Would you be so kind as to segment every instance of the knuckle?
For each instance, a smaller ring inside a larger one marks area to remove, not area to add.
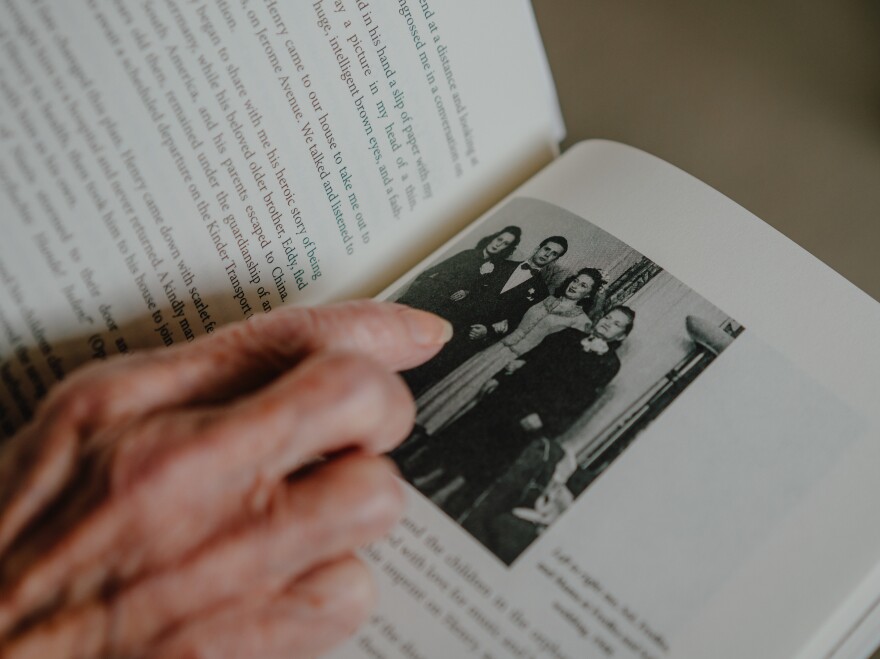
[[[347,577],[350,584],[346,597],[346,602],[350,620],[355,626],[359,626],[372,612],[378,601],[378,589],[372,574],[368,567],[359,560],[352,560]]]
[[[384,429],[385,433],[397,440],[411,429],[415,416],[415,403],[410,391],[401,377],[393,373],[368,357],[352,353],[330,356],[325,372],[329,386],[340,388],[336,397],[337,404],[346,407],[352,418],[356,418],[359,426],[368,430]]]
[[[298,308],[280,310],[277,314],[266,314],[252,318],[249,322],[243,325],[251,336],[269,347],[274,346],[281,346],[293,339],[303,340],[307,342],[314,336],[320,336],[323,315],[320,309],[309,307],[296,307]]]
[[[369,471],[365,474],[357,488],[352,490],[353,504],[362,510],[360,517],[368,519],[371,527],[377,529],[379,533],[383,533],[391,528],[400,518],[403,513],[406,501],[404,491],[401,485],[386,465],[388,459],[382,458],[374,458],[366,467]]]
[[[179,456],[182,452],[172,450],[183,445],[188,437],[189,425],[163,415],[154,415],[149,418],[139,421],[136,426],[131,426],[118,433],[113,433],[114,446],[109,458],[108,470],[111,492],[118,493],[130,487],[135,483],[161,472],[162,467],[168,464],[170,458]]]
[[[320,335],[320,312],[309,307],[302,308],[280,309],[271,313],[255,315],[248,320],[232,324],[224,328],[213,340],[211,347],[229,358],[239,359],[247,363],[262,363],[278,372],[290,366],[290,362],[313,348],[314,337]]]
[[[318,307],[301,307],[282,309],[253,318],[245,324],[245,331],[265,349],[280,346],[289,350],[291,345],[295,345],[300,353],[320,350],[333,345],[362,346],[377,343],[369,338],[379,333],[388,324],[383,321],[392,307],[372,300],[360,300],[341,304]]]
[[[102,365],[96,365],[84,368],[65,380],[49,394],[44,403],[43,410],[52,419],[65,423],[98,427],[107,422],[113,415],[117,402],[124,394],[125,378],[116,374]]]
[[[298,519],[296,536],[289,536],[291,541],[302,547],[303,538],[308,536],[312,546],[326,552],[350,551],[383,535],[399,520],[405,505],[403,488],[385,465],[386,459],[355,454],[334,459],[312,474],[308,480],[292,484],[285,489],[283,496],[271,507],[267,528],[277,530],[285,538],[292,527],[291,520]]]
[[[350,352],[327,353],[324,366],[329,383],[341,385],[344,390],[339,393],[357,400],[363,398],[368,400],[370,404],[383,407],[401,402],[407,393],[400,379],[368,356]]]
[[[178,641],[176,645],[162,648],[161,656],[165,659],[210,659],[209,649],[202,638],[185,638],[181,641]],[[147,656],[158,658],[159,655],[152,654]]]

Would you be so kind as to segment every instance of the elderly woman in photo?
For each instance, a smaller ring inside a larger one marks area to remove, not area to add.
[[[599,271],[594,268],[583,268],[567,279],[549,296],[528,309],[516,329],[499,341],[473,356],[417,398],[417,423],[430,435],[436,434],[477,403],[486,383],[506,367],[514,367],[517,360],[540,344],[548,336],[568,327],[587,334],[593,326],[587,312],[604,282]]]
[[[493,272],[497,264],[507,259],[519,245],[522,230],[516,226],[508,226],[503,229],[479,240],[475,248],[462,251],[425,270],[413,282],[397,302],[435,313],[447,319],[452,319],[456,314],[458,305],[470,295],[472,287],[480,278]]]

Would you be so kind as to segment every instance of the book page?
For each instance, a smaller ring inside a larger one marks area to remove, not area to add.
[[[876,481],[880,349],[872,338],[880,325],[880,306],[746,211],[677,169],[628,147],[605,142],[581,144],[530,181],[466,232],[388,289],[384,295],[447,316],[457,334],[433,362],[404,374],[419,403],[415,431],[392,455],[412,488],[406,520],[386,539],[364,552],[380,580],[381,610],[337,657],[589,657],[660,658],[829,656],[858,615],[842,616],[880,556],[880,535],[869,521],[880,491]]]
[[[377,291],[551,158],[562,130],[553,88],[528,2],[443,3],[426,1],[320,0],[294,4],[265,0],[81,0],[59,3],[4,0],[0,4],[0,202],[5,231],[0,250],[0,308],[4,430],[9,431],[29,416],[34,400],[78,363],[147,346],[171,345],[283,304],[323,301]]]

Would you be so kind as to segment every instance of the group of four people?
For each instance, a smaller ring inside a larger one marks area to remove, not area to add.
[[[596,268],[581,268],[550,292],[541,272],[568,251],[568,241],[562,236],[547,237],[524,262],[507,259],[519,244],[522,230],[512,225],[479,241],[476,247],[456,254],[420,274],[398,301],[437,313],[452,322],[455,335],[438,356],[424,366],[403,374],[418,400],[417,426],[412,439],[395,454],[405,475],[454,517],[460,517],[516,460],[525,448],[539,437],[559,437],[594,402],[621,367],[615,351],[633,328],[635,313],[624,305],[610,308],[594,323],[589,314],[605,282]]]

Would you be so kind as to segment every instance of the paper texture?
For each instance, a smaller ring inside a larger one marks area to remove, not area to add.
[[[29,415],[34,400],[78,363],[146,346],[171,345],[282,304],[323,301],[374,292],[552,157],[558,132],[558,110],[528,4],[521,2],[440,5],[427,2],[318,1],[296,6],[278,2],[82,1],[40,4],[11,0],[0,5],[0,93],[0,211],[6,222],[0,251],[4,416],[7,432]]]
[[[561,348],[567,325],[525,352],[513,326],[497,331],[525,364],[553,341],[562,358],[554,365],[551,350],[539,353],[549,365],[539,378],[505,389],[451,396],[437,406],[436,384],[473,377],[471,371],[456,366],[456,378],[422,381],[420,418],[427,437],[416,434],[412,450],[398,460],[415,488],[406,521],[386,540],[365,553],[379,574],[383,607],[368,627],[336,656],[731,657],[825,656],[846,630],[834,616],[852,601],[861,579],[875,566],[880,542],[876,530],[862,524],[879,492],[870,467],[877,459],[875,395],[880,354],[869,335],[880,319],[875,303],[735,204],[667,164],[623,146],[597,142],[577,147],[514,194],[460,238],[388,289],[386,295],[436,300],[439,290],[418,279],[489,237],[519,226],[522,239],[511,259],[526,260],[549,234],[567,236],[570,249],[554,263],[561,277],[593,263],[615,287],[641,255],[663,271],[645,274],[624,296],[636,313],[634,331],[619,345],[620,370],[587,399],[582,388],[566,387],[568,369],[587,361]],[[634,434],[614,434],[655,395],[668,368],[662,360],[709,347],[718,355]],[[517,458],[492,475],[492,483],[463,505],[455,500],[466,483],[493,469],[493,455],[503,462],[518,419],[530,434]],[[585,407],[562,430],[552,422],[563,406],[546,407],[537,426],[533,417],[542,393],[557,386],[550,399],[580,401]],[[490,345],[466,361],[493,370],[504,361]],[[419,461],[418,442],[433,448],[441,470],[432,474],[429,462],[410,470]],[[685,318],[696,315],[729,334],[728,341]],[[828,318],[847,317],[844,327],[818,318],[815,301],[821,299]],[[555,443],[576,453],[580,468],[573,473]],[[502,391],[518,408],[491,403]],[[505,488],[517,496],[496,496],[492,488]],[[523,502],[537,483],[541,494]]]

